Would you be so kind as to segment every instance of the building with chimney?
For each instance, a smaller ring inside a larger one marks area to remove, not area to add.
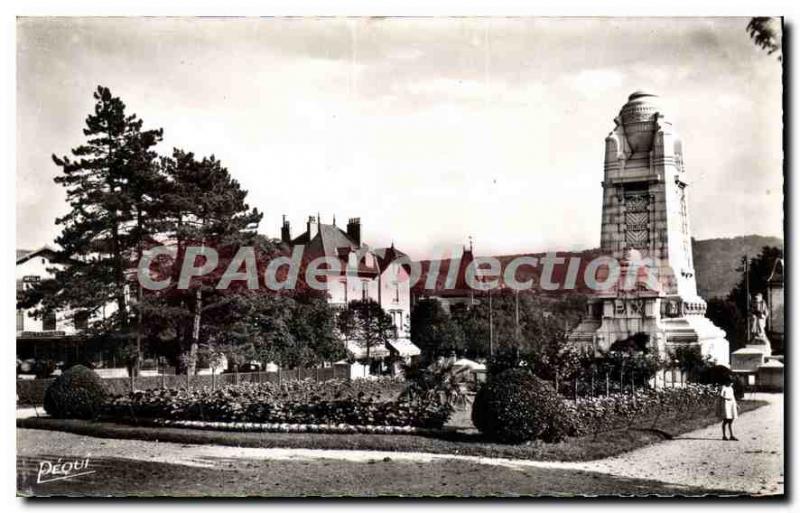
[[[326,288],[330,304],[343,309],[350,301],[371,299],[379,304],[391,317],[395,330],[394,339],[388,343],[386,348],[372,348],[369,355],[377,357],[370,372],[375,373],[397,371],[398,360],[407,361],[420,354],[420,350],[409,339],[411,298],[409,277],[410,273],[408,256],[393,245],[387,248],[371,248],[363,242],[360,218],[350,218],[344,230],[337,226],[335,216],[331,224],[323,224],[318,215],[308,217],[304,232],[292,238],[290,222],[284,217],[281,228],[281,241],[291,248],[300,245],[304,246],[303,257],[309,261],[321,257],[335,258],[339,263],[340,271],[326,274]],[[365,356],[365,350],[352,341],[346,341],[347,348],[357,359]],[[388,360],[395,362],[395,369],[389,368]],[[353,271],[348,273],[348,265]]]

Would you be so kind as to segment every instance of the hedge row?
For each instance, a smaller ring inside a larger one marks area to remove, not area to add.
[[[621,393],[598,397],[581,398],[577,400],[567,400],[557,394],[554,388],[525,369],[509,369],[491,378],[478,392],[473,405],[472,418],[475,425],[486,438],[503,443],[520,443],[536,440],[548,442],[558,442],[569,436],[584,436],[623,428],[651,426],[666,417],[690,417],[714,408],[718,401],[719,388],[714,385],[701,385],[691,384],[683,388],[640,389],[631,394]]]
[[[689,416],[699,412],[706,412],[716,407],[719,393],[719,387],[712,385],[689,384],[682,388],[641,389],[632,394],[612,394],[607,396],[580,398],[576,401],[564,401],[565,413],[573,419],[574,427],[572,435],[583,435],[608,431],[629,427],[639,427],[651,425],[662,417]]]
[[[435,402],[418,400],[414,401],[396,399],[402,381],[392,378],[385,378],[377,380],[331,381],[319,383],[308,380],[281,384],[244,384],[227,386],[213,391],[208,388],[188,390],[184,389],[163,389],[139,391],[111,398],[102,409],[102,416],[113,419],[163,419],[220,422],[375,425],[380,426],[410,426],[430,428],[440,428],[450,415],[449,408]]]
[[[242,383],[279,383],[309,379],[322,382],[335,379],[347,379],[348,368],[338,366],[324,368],[283,370],[279,372],[226,373],[213,376],[207,374],[191,376],[189,381],[192,387],[211,387],[213,382],[218,386],[230,385]],[[43,404],[45,390],[54,382],[55,378],[44,379],[17,379],[17,402],[22,405],[38,405]],[[176,388],[187,387],[187,375],[159,375],[157,376],[140,376],[135,378],[135,387],[139,390],[145,390],[163,388]],[[130,378],[103,378],[103,383],[109,394],[116,395],[126,394],[130,392],[131,382]]]

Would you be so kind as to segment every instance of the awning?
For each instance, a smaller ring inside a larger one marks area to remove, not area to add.
[[[353,341],[346,341],[346,349],[357,359],[367,358],[367,348]],[[390,354],[389,350],[384,345],[377,345],[369,348],[369,358],[380,358],[389,356]]]
[[[461,359],[457,360],[453,363],[453,367],[460,367],[467,368],[473,371],[486,371],[486,365],[464,358]]]
[[[401,356],[405,357],[410,356],[416,356],[421,354],[421,350],[414,344],[407,339],[397,339],[399,340],[389,341],[388,345]]]

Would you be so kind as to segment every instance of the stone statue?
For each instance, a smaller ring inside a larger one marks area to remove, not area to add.
[[[678,301],[673,301],[666,302],[666,313],[667,317],[673,318],[679,316],[679,305]]]
[[[769,314],[766,303],[761,293],[756,293],[751,304],[750,315],[750,332],[751,340],[768,343],[768,340],[766,334],[766,321]]]

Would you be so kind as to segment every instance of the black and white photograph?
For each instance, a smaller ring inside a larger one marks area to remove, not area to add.
[[[780,16],[643,17],[639,16],[30,16],[15,17],[14,174],[16,267],[16,493],[18,497],[529,498],[609,497],[785,498],[785,316],[787,176],[785,68],[791,58],[782,38],[792,25]]]

